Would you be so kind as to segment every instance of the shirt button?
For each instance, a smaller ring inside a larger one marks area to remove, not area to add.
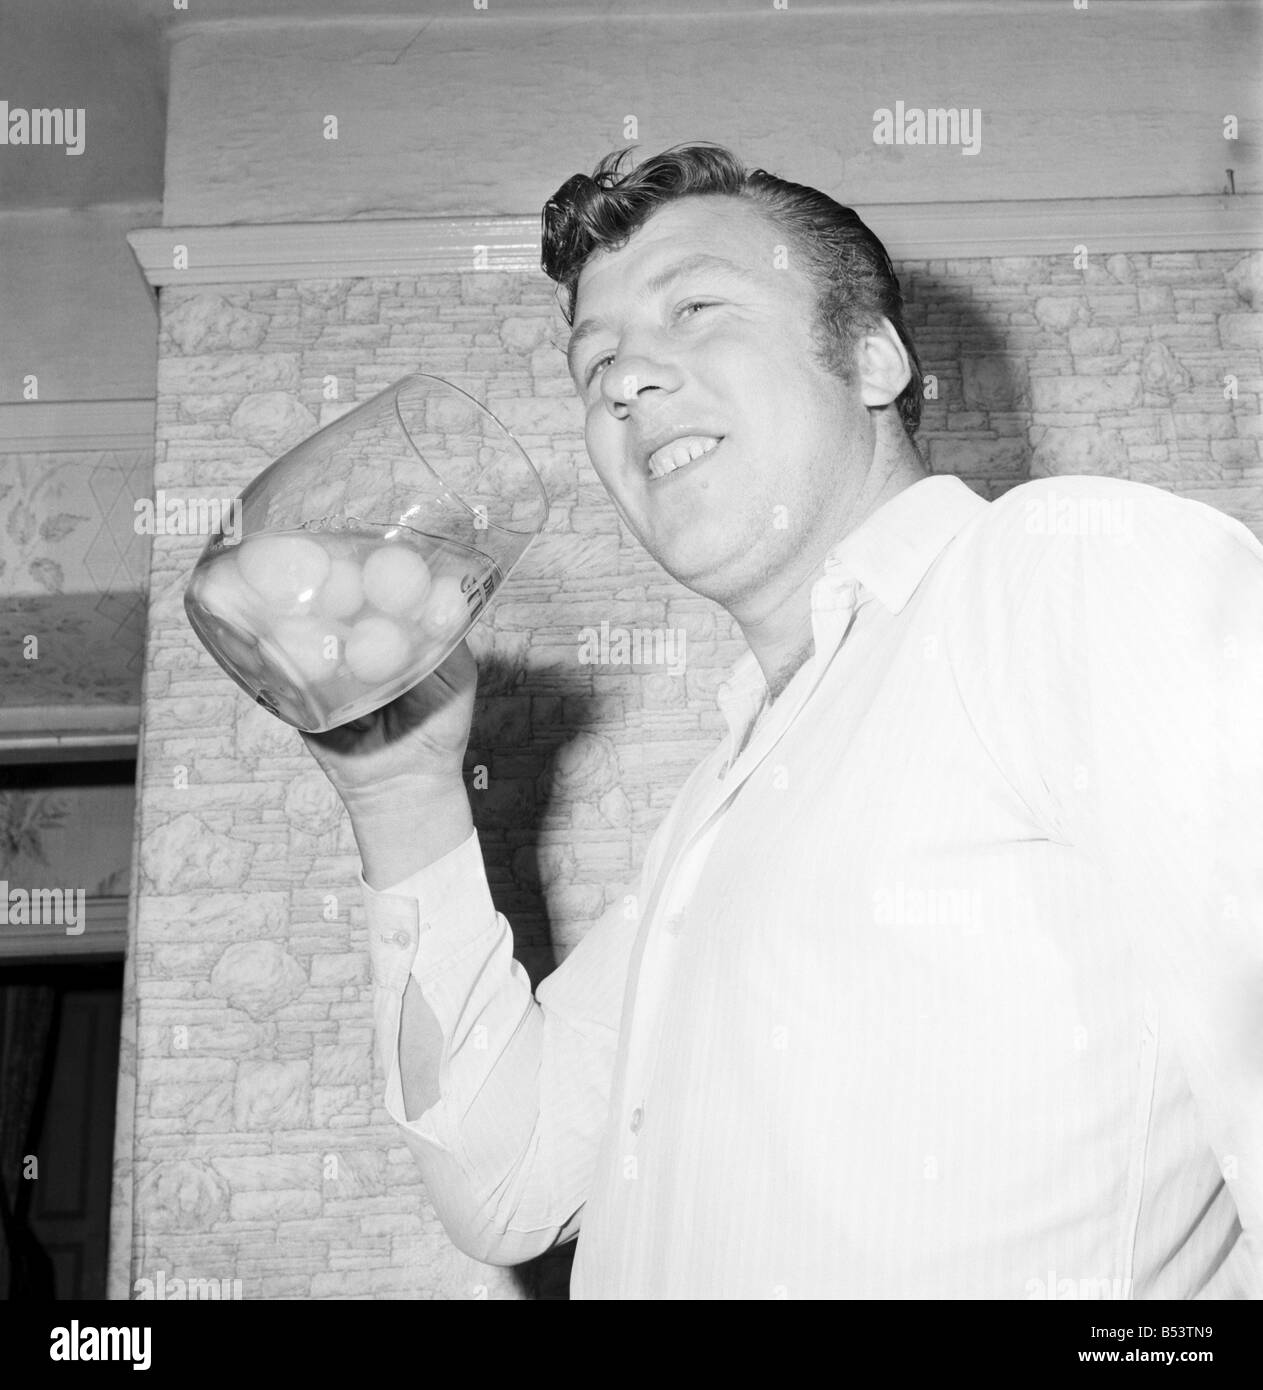
[[[630,1127],[632,1133],[634,1134],[639,1132],[642,1126],[643,1120],[643,1109],[637,1106],[633,1111],[631,1116]]]
[[[394,942],[402,948],[408,946],[410,938],[407,933],[403,931],[399,931],[394,934]]]

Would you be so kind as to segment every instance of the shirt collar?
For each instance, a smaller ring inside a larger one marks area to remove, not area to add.
[[[812,589],[812,618],[817,658],[831,656],[848,629],[853,610],[871,595],[894,615],[902,611],[936,559],[968,521],[990,505],[954,475],[934,475],[920,479],[884,503],[830,550],[824,562],[824,573]],[[765,700],[768,686],[753,652],[747,651],[733,666],[730,677],[717,689],[717,703],[727,720],[734,744]]]
[[[990,505],[954,475],[936,475],[922,478],[884,503],[832,549],[825,561],[825,583],[838,577],[856,579],[892,613],[900,613],[934,562],[965,524]]]

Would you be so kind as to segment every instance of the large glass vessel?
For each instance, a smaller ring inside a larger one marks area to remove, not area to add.
[[[547,518],[548,502],[540,477],[514,436],[473,396],[442,378],[417,373],[405,378],[310,436],[267,468],[242,492],[235,515],[210,539],[194,570],[183,600],[191,626],[222,668],[250,696],[289,724],[306,732],[324,732],[379,708],[427,677],[467,634]]]

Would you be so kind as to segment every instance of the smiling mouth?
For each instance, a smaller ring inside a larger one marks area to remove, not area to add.
[[[651,480],[659,480],[686,468],[691,464],[709,456],[716,451],[725,437],[685,436],[658,449],[650,456],[647,466]]]

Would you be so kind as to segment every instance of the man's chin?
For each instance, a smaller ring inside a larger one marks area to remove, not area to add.
[[[673,543],[654,543],[654,537],[641,541],[644,548],[666,573],[679,583],[702,597],[718,600],[718,592],[722,587],[721,575],[726,557],[714,548],[703,546],[697,537],[673,537]]]
[[[724,572],[740,562],[740,548],[735,546],[730,515],[722,525],[717,518],[691,519],[686,513],[673,510],[648,517],[639,507],[634,513],[615,502],[616,508],[625,524],[644,550],[673,579],[702,596],[716,599],[716,587],[722,590]]]

